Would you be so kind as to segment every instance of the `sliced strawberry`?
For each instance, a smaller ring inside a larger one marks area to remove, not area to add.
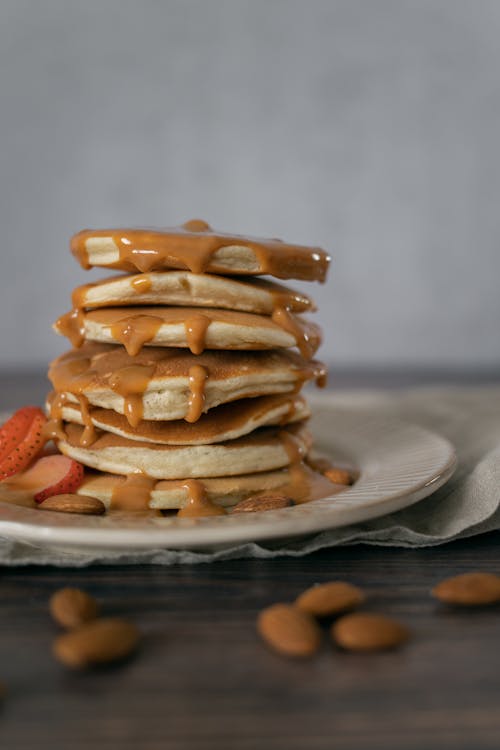
[[[60,454],[55,454],[42,457],[35,462],[19,479],[25,489],[29,489],[37,503],[41,503],[47,498],[55,495],[75,492],[83,481],[84,471],[83,465],[70,458]]]
[[[16,412],[0,429],[0,480],[23,471],[42,450],[46,440],[43,434],[43,427],[47,420],[41,409],[37,407],[24,407]]]

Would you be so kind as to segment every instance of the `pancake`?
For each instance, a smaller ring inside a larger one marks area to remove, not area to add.
[[[207,272],[234,275],[250,275],[269,274],[278,278],[325,281],[330,258],[322,248],[290,244],[274,239],[261,239],[213,231],[203,220],[192,220],[181,226],[165,229],[123,228],[96,230],[84,230],[73,236],[70,248],[84,269],[96,266],[117,269],[133,272],[144,272],[174,269],[186,269],[198,274]]]
[[[69,351],[52,362],[49,368],[49,378],[55,391],[71,393],[74,402],[83,394],[90,405],[113,410],[128,417],[132,425],[142,420],[171,420],[188,419],[194,422],[202,414],[217,406],[243,398],[297,392],[305,381],[315,379],[322,385],[325,379],[325,366],[316,361],[306,362],[297,352],[286,350],[244,352],[226,351],[206,351],[196,357],[186,349],[150,347],[143,349],[136,357],[130,357],[122,347],[95,343],[86,343],[79,349]]]
[[[64,438],[56,440],[57,448],[64,454],[94,469],[115,474],[125,474],[140,473],[156,479],[183,479],[228,476],[269,471],[287,466],[306,455],[311,446],[311,435],[302,423],[282,428],[274,427],[264,427],[235,440],[209,445],[182,446],[160,445],[126,439],[110,433],[102,433],[88,449],[81,445],[83,430],[81,426],[64,422],[63,429]]]
[[[130,312],[118,306],[87,311],[79,310],[62,316],[53,326],[57,333],[68,336],[75,347],[85,340],[106,343],[122,344],[130,355],[135,356],[143,346],[188,347],[193,354],[199,354],[206,349],[246,350],[299,347],[303,356],[312,357],[322,340],[319,326],[293,315],[284,309],[279,309],[277,318],[266,316],[214,308],[150,306],[133,308]]]
[[[72,403],[68,398],[69,394],[57,394],[53,392],[49,397],[47,407],[48,413],[55,418],[88,427],[83,434],[83,443],[87,448],[96,439],[100,430],[140,442],[174,445],[194,445],[211,444],[235,439],[251,432],[259,427],[271,425],[283,425],[306,419],[310,416],[310,411],[303,397],[296,395],[263,396],[251,399],[244,399],[212,409],[198,420],[191,424],[183,420],[161,421],[140,420],[136,426],[132,427],[125,417],[111,410],[85,407],[78,403]]]
[[[158,305],[205,307],[213,307],[260,314],[271,315],[276,307],[284,307],[293,312],[315,311],[315,305],[310,299],[301,293],[279,284],[258,278],[248,280],[205,274],[196,274],[186,271],[168,271],[129,275],[122,275],[106,278],[97,282],[77,287],[73,292],[72,299],[74,308],[95,308],[115,306]]]
[[[288,467],[274,471],[241,475],[232,477],[200,478],[209,501],[224,507],[230,507],[251,495],[263,493],[282,493],[299,503],[335,494],[346,488],[334,484],[302,464],[298,466]],[[182,480],[149,480],[141,475],[128,477],[112,474],[87,471],[83,483],[77,491],[81,494],[97,497],[109,508],[120,510],[141,510],[152,509],[175,510],[187,504],[189,496],[189,489]]]

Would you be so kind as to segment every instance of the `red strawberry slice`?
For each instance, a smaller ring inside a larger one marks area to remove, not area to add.
[[[39,504],[49,497],[60,494],[74,493],[83,481],[84,471],[83,465],[70,458],[60,454],[55,454],[42,457],[35,462],[19,479],[23,487],[33,493],[34,500]]]
[[[0,429],[0,480],[23,471],[42,450],[46,440],[43,434],[43,427],[47,420],[41,409],[37,407],[24,407],[16,412]]]

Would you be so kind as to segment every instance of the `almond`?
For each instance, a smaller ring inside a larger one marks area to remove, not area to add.
[[[299,609],[311,615],[319,618],[331,616],[339,613],[348,611],[355,608],[365,601],[365,594],[357,587],[348,583],[340,581],[333,581],[314,586],[303,592],[297,599],[295,603]]]
[[[466,606],[477,606],[493,604],[500,602],[500,577],[491,573],[475,572],[470,572],[458,576],[446,579],[439,583],[431,592],[434,597],[445,603]]]
[[[66,628],[74,628],[86,622],[96,618],[98,609],[95,599],[83,591],[75,588],[64,588],[55,592],[52,596],[49,603],[49,607],[52,617],[57,623]]]
[[[324,476],[332,482],[332,483],[344,485],[351,485],[353,482],[353,478],[349,471],[340,468],[332,467],[323,472]]]
[[[276,651],[288,656],[304,657],[313,655],[319,648],[321,643],[321,632],[317,624],[311,616],[291,605],[279,603],[266,608],[259,614],[257,622],[257,629],[263,640]]]
[[[367,613],[355,613],[341,617],[331,628],[332,637],[338,645],[347,650],[358,651],[373,651],[397,647],[409,638],[409,631],[405,626],[396,621],[382,615]]]
[[[110,618],[106,619],[98,619],[60,636],[55,641],[53,647],[53,653],[58,660],[68,667],[77,669],[95,665],[106,664],[122,660],[131,654],[137,647],[140,637],[137,628],[130,622],[120,619]]]
[[[249,497],[241,501],[232,508],[232,513],[266,511],[280,509],[292,506],[294,503],[291,498],[281,494],[257,494]]]
[[[68,513],[72,513],[88,515],[101,515],[105,513],[105,505],[97,498],[85,495],[73,494],[63,494],[52,496],[44,500],[38,507],[43,510],[48,510]]]

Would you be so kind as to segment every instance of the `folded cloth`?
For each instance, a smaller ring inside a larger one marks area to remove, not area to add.
[[[0,564],[13,566],[32,564],[79,567],[94,564],[169,564],[208,562],[246,557],[269,558],[284,556],[302,556],[323,548],[355,543],[416,548],[441,544],[455,539],[500,529],[500,386],[479,387],[443,387],[421,388],[404,391],[342,391],[332,396],[332,401],[340,407],[411,421],[441,434],[454,444],[458,457],[458,468],[451,480],[429,498],[401,511],[364,523],[333,530],[329,530],[288,543],[282,540],[262,543],[240,544],[214,552],[153,550],[130,553],[116,552],[82,552],[69,553],[35,547],[0,537]]]

